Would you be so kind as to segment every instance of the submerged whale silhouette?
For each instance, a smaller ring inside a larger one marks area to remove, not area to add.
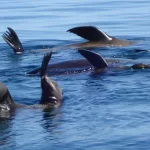
[[[113,46],[127,46],[132,44],[133,43],[132,41],[122,40],[112,36],[109,36],[109,35],[93,26],[80,26],[82,27],[77,27],[67,30],[67,32],[70,32],[76,34],[81,37],[89,41],[85,42],[68,45],[55,47],[47,50],[41,50],[44,52],[49,51],[66,49],[71,48],[91,48],[96,47]],[[2,36],[3,38],[14,51],[14,52],[19,54],[23,52],[24,52],[24,50],[19,38],[16,33],[13,29],[8,27],[8,31],[5,32]]]
[[[150,65],[148,64],[138,63],[133,60],[127,59],[110,59],[112,58],[105,59],[99,54],[92,51],[86,50],[81,50],[81,49],[77,51],[86,59],[70,60],[61,62],[50,64],[48,66],[48,70],[47,74],[50,76],[57,75],[70,74],[74,74],[86,72],[95,72],[97,73],[102,72],[108,69],[109,68],[117,70],[126,69],[146,69],[150,68]],[[36,74],[40,74],[40,67],[26,73],[30,75]],[[125,66],[127,65],[121,65],[121,63],[127,63],[125,62],[129,62],[133,64],[134,65]]]
[[[53,52],[49,53],[43,57],[43,61],[42,62],[40,74],[41,78],[41,88],[42,90],[41,99],[39,103],[39,105],[30,105],[30,106],[22,104],[15,103],[15,102],[11,96],[11,95],[6,85],[4,85],[1,81],[0,84],[0,114],[5,112],[9,112],[14,110],[17,108],[22,108],[20,107],[27,108],[39,108],[50,109],[57,108],[61,103],[63,96],[62,90],[61,89],[57,84],[56,82],[48,78],[46,74],[47,68],[47,66],[52,54],[52,53]]]

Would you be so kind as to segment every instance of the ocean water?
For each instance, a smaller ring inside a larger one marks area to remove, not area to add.
[[[54,76],[50,78],[56,80],[64,92],[64,97],[62,106],[53,112],[44,111],[41,109],[17,109],[13,114],[6,116],[1,115],[0,122],[0,150],[28,150],[32,149],[37,150],[47,150],[52,149],[67,150],[101,150],[146,150],[150,149],[150,70],[126,70],[114,71],[108,73],[96,75],[89,72],[81,74]],[[104,57],[127,58],[146,63],[150,63],[150,51],[146,51],[150,49],[150,0],[92,0],[78,0],[74,1],[66,0],[53,0],[41,1],[33,0],[29,1],[9,0],[1,0],[0,9],[0,35],[1,35],[10,27],[16,31],[22,42],[26,53],[19,55],[15,55],[10,47],[6,44],[4,40],[0,37],[0,80],[7,85],[14,100],[18,103],[29,105],[37,104],[40,100],[41,92],[39,76],[29,76],[25,73],[41,65],[43,55],[40,51],[48,48],[80,42],[85,40],[73,34],[66,32],[69,29],[77,26],[90,25],[96,26],[110,35],[129,40],[135,41],[134,45],[126,47],[118,47],[112,48],[108,47],[95,49],[96,52],[101,53]],[[67,60],[82,58],[75,48],[54,52],[50,63]],[[146,50],[138,53],[134,50]],[[36,49],[36,53],[31,52]]]

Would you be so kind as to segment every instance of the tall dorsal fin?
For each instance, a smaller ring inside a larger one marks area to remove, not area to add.
[[[111,37],[102,31],[97,29],[96,27],[90,26],[80,26],[82,27],[77,27],[67,30],[67,32],[70,32],[76,34],[81,37],[90,41],[108,41],[112,40],[112,37]]]
[[[42,61],[41,70],[41,75],[40,73],[41,77],[46,75],[46,73],[49,61],[50,61],[52,54],[52,50],[51,52],[46,54],[46,56],[45,54]]]
[[[91,51],[85,50],[78,50],[80,54],[86,58],[96,69],[102,69],[107,67],[109,65],[107,63],[101,55],[97,53]]]

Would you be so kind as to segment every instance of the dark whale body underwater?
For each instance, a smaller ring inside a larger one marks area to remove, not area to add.
[[[109,35],[93,26],[83,26],[79,27],[76,27],[68,30],[67,32],[70,32],[75,34],[89,41],[85,42],[79,43],[63,46],[57,46],[53,48],[46,50],[41,50],[44,52],[58,50],[62,50],[70,48],[79,48],[77,49],[84,48],[92,48],[96,47],[115,46],[128,46],[134,43],[131,41],[119,39],[115,37]],[[20,53],[24,52],[24,50],[19,38],[16,33],[13,29],[8,27],[8,31],[5,32],[2,36],[3,38],[14,51],[14,52],[19,54]]]
[[[86,50],[78,50],[78,52],[86,59],[73,60],[65,61],[57,63],[49,64],[48,66],[48,70],[47,74],[50,76],[56,75],[73,74],[81,73],[86,72],[90,72],[99,73],[107,70],[108,69],[120,70],[125,69],[149,69],[150,67],[150,65],[148,64],[139,63],[129,59],[110,59],[112,58],[105,59],[99,54],[92,51]],[[36,69],[29,72],[27,74],[33,75],[34,74],[40,74],[40,68],[41,67],[37,68]],[[121,65],[121,63],[127,63],[125,62],[129,62],[133,65]]]
[[[149,68],[149,65],[148,65],[141,63],[137,63],[130,66],[119,66],[120,62],[123,62],[124,60],[125,59],[115,59],[113,58],[105,59],[99,54],[94,52],[81,49],[80,48],[79,53],[85,57],[85,59],[75,60],[71,60],[50,64],[48,66],[47,73],[49,76],[67,74],[73,74],[85,72],[89,71],[100,72],[97,70],[104,70],[104,68],[124,69],[138,69]],[[110,36],[94,27],[90,26],[86,26],[88,27],[79,27],[73,28],[67,31],[74,33],[91,41],[97,42],[100,43],[102,42],[106,45],[111,44],[109,45],[113,45],[114,42],[116,46],[118,43],[124,46],[132,44],[132,42],[118,39]],[[23,51],[23,47],[17,35],[13,29],[9,28],[8,27],[9,32],[4,33],[3,36],[4,39],[16,53],[22,53]],[[41,69],[40,67],[27,73],[28,74],[40,74]],[[126,60],[124,61],[133,61],[131,60]],[[100,40],[97,39],[102,39]]]
[[[48,63],[51,57],[52,53],[47,53],[43,58],[40,74],[41,78],[41,87],[42,91],[41,98],[39,104],[33,105],[27,105],[15,103],[15,102],[11,96],[11,95],[7,87],[4,83],[0,82],[0,117],[2,113],[3,115],[16,109],[17,108],[37,108],[50,109],[57,108],[61,103],[63,98],[63,94],[61,89],[57,84],[56,82],[48,78],[46,74],[47,68]]]

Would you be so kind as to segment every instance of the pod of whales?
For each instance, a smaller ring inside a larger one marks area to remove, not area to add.
[[[61,103],[63,96],[62,90],[61,89],[57,84],[56,82],[48,78],[46,74],[47,68],[47,66],[52,54],[52,52],[47,54],[43,57],[43,59],[41,67],[41,75],[40,73],[41,79],[41,88],[42,90],[41,99],[39,103],[39,105],[35,105],[29,106],[22,104],[15,103],[15,102],[11,96],[9,91],[7,87],[1,82],[0,83],[0,112],[7,111],[11,111],[17,108],[23,107],[26,108],[46,108],[50,109],[57,108]]]
[[[77,27],[67,30],[67,32],[70,32],[76,34],[81,37],[89,41],[85,42],[79,43],[63,46],[60,46],[52,48],[47,50],[43,50],[44,52],[49,51],[59,50],[71,48],[79,48],[77,49],[84,48],[102,47],[107,46],[128,46],[132,44],[133,43],[132,41],[122,40],[112,36],[110,36],[104,32],[100,30],[95,27],[91,26],[80,26],[82,27]],[[8,31],[5,32],[2,36],[3,38],[14,51],[15,53],[19,54],[23,52],[24,52],[24,50],[19,38],[16,33],[12,28],[8,27]]]
[[[122,69],[127,69],[131,68],[134,69],[138,69],[149,68],[149,65],[148,65],[141,63],[137,63],[131,66],[123,66],[113,65],[117,63],[125,60],[121,59],[114,59],[108,58],[110,59],[105,59],[99,54],[85,50],[81,49],[82,50],[78,50],[80,54],[84,56],[87,59],[74,60],[70,60],[57,63],[49,64],[48,67],[48,75],[52,76],[55,75],[68,74],[72,74],[84,72],[95,69],[100,69],[105,68],[109,66],[111,66],[111,68]],[[86,39],[90,42],[98,43],[98,45],[102,45],[102,43],[105,45],[115,45],[119,44],[123,46],[126,46],[132,44],[132,42],[124,40],[121,40],[114,37],[110,36],[103,32],[92,26],[85,26],[81,27],[76,27],[68,30],[68,32],[74,33]],[[4,39],[8,44],[14,51],[16,53],[20,53],[24,52],[24,50],[22,44],[19,39],[19,38],[14,30],[10,28],[8,28],[9,32],[7,31],[2,35]],[[27,73],[28,74],[40,74],[41,69],[40,67]],[[97,65],[100,65],[101,67],[97,67]],[[105,65],[105,67],[102,67],[101,65]],[[80,44],[80,46],[78,45],[80,48],[82,47]],[[69,45],[72,46],[74,45]]]
[[[127,46],[132,44],[132,42],[130,41],[118,39],[118,38],[110,36],[104,32],[92,26],[85,26],[81,27],[78,27],[70,29],[67,31],[76,34],[81,37],[89,41],[83,43],[68,45],[61,47],[57,48],[59,49],[74,48],[79,48],[78,51],[84,58],[85,59],[74,60],[70,60],[57,63],[54,63],[48,64],[52,56],[52,52],[53,48],[48,51],[52,51],[43,57],[42,65],[38,68],[27,73],[28,74],[39,74],[41,78],[41,87],[42,91],[41,98],[39,104],[40,105],[35,105],[29,106],[22,104],[17,104],[13,99],[7,87],[1,82],[0,83],[0,111],[5,110],[10,111],[20,107],[27,108],[57,108],[61,103],[63,98],[63,94],[61,89],[57,84],[56,82],[48,78],[47,74],[51,76],[56,75],[73,74],[85,72],[90,72],[99,73],[107,71],[109,68],[118,69],[149,69],[150,65],[149,64],[137,63],[132,63],[134,64],[129,66],[123,65],[122,67],[119,63],[125,60],[121,59],[114,59],[108,58],[110,59],[104,59],[100,54],[90,51],[82,49],[84,48],[91,47],[114,46]],[[2,36],[3,38],[9,46],[13,49],[15,53],[19,54],[24,52],[24,49],[22,43],[21,43],[19,38],[14,30],[10,28],[7,29],[9,30],[5,32]]]

